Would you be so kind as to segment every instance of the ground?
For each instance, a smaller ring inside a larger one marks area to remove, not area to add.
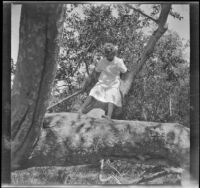
[[[29,184],[40,185],[61,185],[65,184],[74,185],[86,185],[109,184],[140,184],[172,185],[181,185],[181,181],[182,177],[181,173],[167,173],[162,175],[163,170],[167,167],[161,164],[147,164],[141,163],[125,160],[113,160],[111,161],[106,161],[104,164],[103,170],[100,169],[101,164],[81,165],[77,166],[63,167],[51,166],[53,167],[34,167],[23,170],[20,170],[12,172],[12,184],[16,184],[25,185]]]

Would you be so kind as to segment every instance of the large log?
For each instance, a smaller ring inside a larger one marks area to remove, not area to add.
[[[143,160],[159,159],[161,158],[175,166],[189,165],[190,130],[182,125],[177,123],[162,123],[137,121],[115,120],[110,121],[102,118],[91,117],[90,115],[82,115],[81,117],[76,113],[52,113],[47,115],[46,113],[43,128],[41,134],[38,140],[35,144],[34,150],[29,158],[28,163],[24,164],[24,168],[32,166],[65,166],[92,163],[97,163],[100,159],[113,158],[139,158]],[[99,113],[94,111],[93,115]],[[104,114],[100,111],[100,115]]]

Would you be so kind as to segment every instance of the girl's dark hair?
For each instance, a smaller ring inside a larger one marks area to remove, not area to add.
[[[113,45],[115,44],[109,43],[105,43],[104,46],[104,52],[105,54],[110,53],[115,53],[116,54],[118,49],[117,46]]]

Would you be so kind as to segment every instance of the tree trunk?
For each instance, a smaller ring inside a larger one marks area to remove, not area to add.
[[[63,10],[63,5],[55,4],[23,4],[21,11],[20,32],[19,47],[19,51],[14,82],[11,97],[11,165],[13,170],[22,164],[26,160],[33,148],[34,143],[40,133],[45,112],[48,105],[48,100],[51,90],[51,86],[55,76],[58,51],[59,32],[62,27],[64,8]]]
[[[161,158],[169,164],[176,166],[181,166],[188,165],[189,161],[189,152],[190,142],[189,138],[190,130],[182,125],[175,123],[159,123],[135,121],[117,120],[109,121],[105,119],[94,118],[89,115],[84,115],[80,117],[75,113],[49,113],[51,114],[46,114],[42,133],[29,159],[28,163],[24,164],[23,168],[26,168],[34,166],[65,166],[99,162],[99,160],[109,158],[109,159],[116,158],[120,159],[124,158],[133,159],[141,159],[145,161],[157,160]],[[97,109],[96,114],[99,113]]]

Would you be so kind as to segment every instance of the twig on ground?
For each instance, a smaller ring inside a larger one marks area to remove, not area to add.
[[[109,181],[112,177],[111,176],[107,178],[103,178],[101,173],[103,172],[104,163],[104,159],[102,159],[101,161],[100,159],[101,166],[100,167],[100,171],[99,178],[100,182],[104,182]]]
[[[104,159],[103,159],[99,162],[101,163],[100,170],[101,170],[99,176],[99,181],[103,183],[108,181],[112,179],[112,178],[115,179],[116,183],[118,184],[122,184],[117,177],[114,176],[114,174],[106,178],[103,178],[101,173],[103,172],[104,163]],[[121,175],[116,169],[115,170]],[[111,167],[110,164],[109,166]],[[112,168],[114,168],[113,166]]]
[[[118,178],[113,175],[112,174],[113,179],[115,179],[117,184],[122,184],[119,180]]]
[[[108,166],[115,170],[120,176],[122,176],[120,172],[114,167],[111,165],[109,160],[107,160],[107,162]]]
[[[99,178],[100,182],[102,182],[103,183],[108,181],[112,179],[114,177],[110,176],[107,178],[103,178],[101,173],[100,175],[99,173]]]
[[[154,179],[165,175],[172,174],[179,174],[183,172],[183,169],[179,168],[164,168],[164,170],[160,172],[155,173],[152,175],[147,177],[143,177],[139,178],[132,182],[132,184],[137,184],[153,180]]]

